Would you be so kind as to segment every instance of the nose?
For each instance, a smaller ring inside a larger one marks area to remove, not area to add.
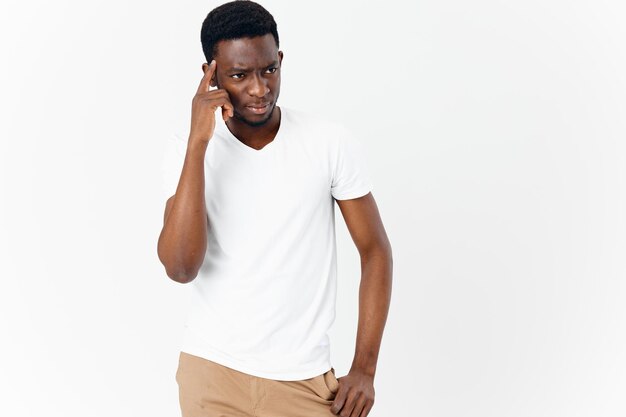
[[[264,77],[255,74],[250,81],[248,88],[248,94],[252,96],[260,97],[264,97],[268,94],[270,90]]]

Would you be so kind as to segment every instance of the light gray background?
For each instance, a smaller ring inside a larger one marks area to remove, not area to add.
[[[262,2],[276,18],[284,54],[280,104],[322,113],[345,123],[359,134],[366,152],[379,208],[394,250],[394,279],[392,301],[375,379],[376,403],[369,416],[487,417],[516,416],[548,417],[623,416],[626,412],[626,281],[626,142],[626,5],[617,1],[366,1]],[[0,416],[122,417],[179,415],[177,386],[174,380],[189,288],[167,278],[155,252],[163,214],[160,167],[163,145],[172,131],[189,124],[191,100],[201,77],[200,25],[217,2],[111,1],[4,1],[0,7],[1,76],[0,209]],[[360,259],[337,210],[339,253],[338,316],[332,331],[332,360],[339,377],[349,370],[356,332]]]

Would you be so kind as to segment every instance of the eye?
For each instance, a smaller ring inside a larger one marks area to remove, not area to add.
[[[278,67],[272,67],[267,70],[271,72],[269,73],[273,73],[276,72],[277,68]]]
[[[242,76],[245,74],[241,73],[237,73],[239,74],[235,74],[231,75],[231,77],[237,79],[241,79],[236,77],[238,76]]]

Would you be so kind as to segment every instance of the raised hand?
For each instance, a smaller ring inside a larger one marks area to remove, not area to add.
[[[216,61],[212,60],[202,79],[195,95],[192,101],[192,110],[190,136],[190,141],[198,141],[208,143],[213,136],[215,125],[215,112],[219,106],[222,108],[222,116],[225,121],[234,114],[234,109],[227,91],[223,89],[216,88],[211,91],[211,81],[216,69]]]

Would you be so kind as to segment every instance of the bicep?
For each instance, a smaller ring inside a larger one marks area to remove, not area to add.
[[[360,254],[365,254],[372,250],[385,249],[390,248],[390,244],[385,230],[374,198],[371,192],[361,197],[347,200],[336,200],[340,208],[350,234]]]

